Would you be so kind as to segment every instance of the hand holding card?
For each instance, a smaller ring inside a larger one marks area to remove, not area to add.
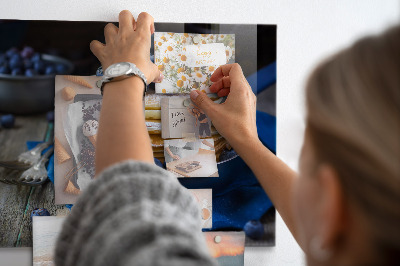
[[[214,83],[211,89],[215,92],[220,92],[225,90],[229,90],[229,94],[224,104],[216,104],[204,93],[195,90],[191,92],[190,96],[193,102],[207,114],[213,122],[213,124],[220,134],[227,139],[230,144],[236,149],[243,144],[246,145],[248,140],[258,139],[256,123],[256,97],[246,79],[239,64],[235,63],[221,66],[212,74],[211,79]]]

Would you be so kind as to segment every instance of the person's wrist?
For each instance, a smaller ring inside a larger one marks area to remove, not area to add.
[[[239,152],[250,147],[255,147],[263,144],[261,142],[259,139],[257,134],[252,134],[248,133],[250,134],[238,134],[234,137],[228,140],[230,144],[235,150],[235,151]]]
[[[143,96],[144,90],[144,83],[142,79],[138,76],[134,75],[126,78],[116,79],[110,82],[104,84],[103,90],[104,94],[108,91],[112,91],[114,92],[128,94],[126,93],[133,94],[137,94]]]

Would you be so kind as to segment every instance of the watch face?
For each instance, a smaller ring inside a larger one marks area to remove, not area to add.
[[[130,67],[129,63],[124,62],[120,63],[114,64],[107,68],[105,75],[111,77],[117,77],[126,74],[128,74],[128,69],[129,71]]]

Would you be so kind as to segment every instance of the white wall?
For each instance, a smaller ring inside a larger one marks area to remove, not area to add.
[[[264,0],[252,1],[248,0],[234,1],[210,0],[193,1],[187,0],[166,1],[102,0],[71,0],[65,1],[27,0],[11,1],[1,0],[0,19],[36,19],[59,20],[117,21],[119,10],[130,9],[135,17],[142,11],[148,12],[154,17],[156,22],[183,22],[263,24],[278,24],[277,55],[277,114],[278,118],[277,137],[277,155],[293,168],[297,170],[297,163],[302,141],[304,128],[303,87],[307,75],[319,60],[331,53],[349,44],[362,35],[377,32],[392,24],[400,22],[400,1],[396,0],[338,0],[334,1],[300,0],[296,1],[280,0],[270,1]],[[303,255],[279,216],[277,222],[277,244],[275,248],[262,248],[249,250],[245,257],[247,265],[304,265]],[[31,254],[28,248],[12,251],[3,248],[0,252],[0,266],[7,260],[15,262],[6,265],[30,265]]]

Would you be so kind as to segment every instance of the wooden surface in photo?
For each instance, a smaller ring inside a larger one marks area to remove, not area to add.
[[[198,153],[188,157],[175,161],[168,163],[167,166],[168,170],[173,171],[184,177],[201,177],[218,176],[218,171],[216,162],[215,151],[205,150],[200,148]],[[199,161],[202,167],[192,172],[188,173],[175,168],[176,166],[185,162],[189,162],[190,161]],[[216,171],[210,171],[210,167],[214,167]]]
[[[54,204],[54,187],[50,181],[39,187],[33,187],[17,185],[11,185],[0,182],[0,247],[32,247],[32,225],[30,216],[31,212],[34,208],[46,208],[53,216],[61,212],[65,212],[65,206],[58,206]],[[0,160],[9,160],[16,159],[19,154],[27,150],[26,141],[43,141],[48,127],[45,114],[32,116],[17,116],[15,128],[9,129],[0,129]],[[4,168],[0,168],[0,177],[4,177],[7,172]]]

